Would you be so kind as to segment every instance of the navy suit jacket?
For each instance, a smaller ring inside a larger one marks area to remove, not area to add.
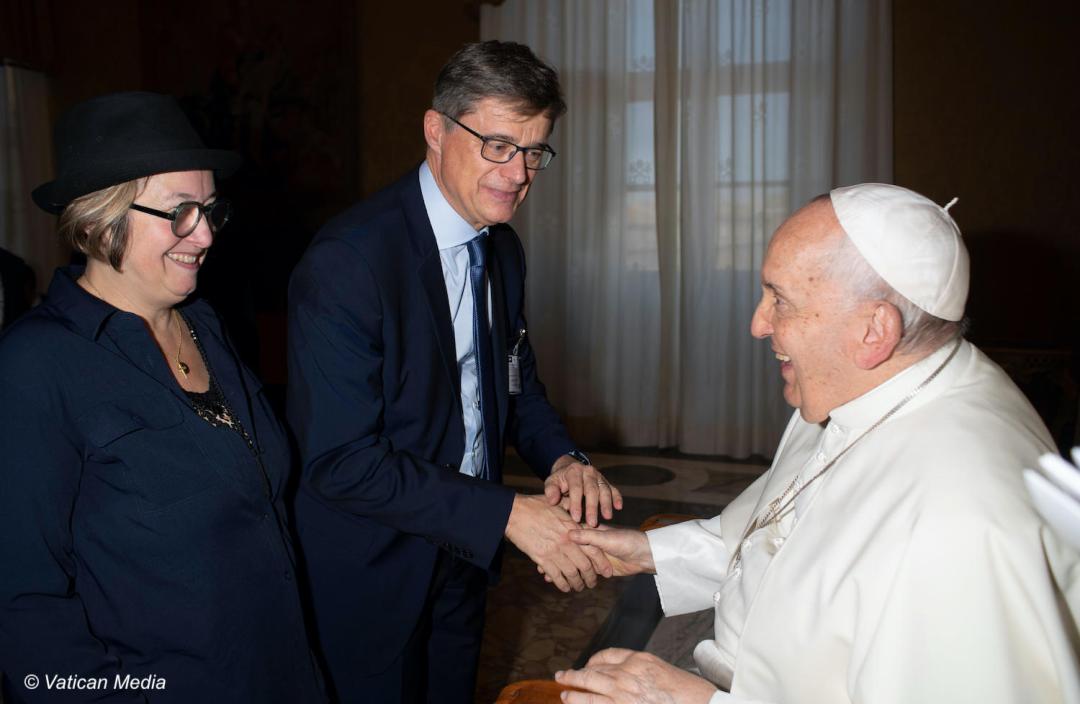
[[[477,479],[457,472],[465,449],[459,375],[449,303],[436,242],[421,195],[418,173],[415,169],[392,186],[330,221],[317,235],[291,277],[289,296],[289,419],[297,435],[304,466],[296,506],[297,529],[308,570],[318,632],[331,672],[378,672],[400,653],[418,619],[440,547],[484,569],[494,569],[514,494],[500,484],[503,447],[509,441],[542,478],[556,459],[574,446],[546,398],[527,339],[520,349],[522,394],[509,395],[507,353],[523,327],[525,259],[516,233],[507,224],[491,227],[492,340],[501,448],[490,463],[496,481]]]

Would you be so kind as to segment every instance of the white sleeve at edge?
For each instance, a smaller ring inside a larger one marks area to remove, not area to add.
[[[702,610],[713,606],[713,596],[726,573],[731,554],[720,534],[720,515],[711,519],[691,521],[648,531],[647,536],[657,572],[655,581],[665,615],[670,616]]]

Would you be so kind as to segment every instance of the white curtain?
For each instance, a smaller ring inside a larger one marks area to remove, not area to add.
[[[811,197],[843,183],[891,180],[891,51],[888,0],[511,0],[481,11],[481,37],[525,42],[559,70],[569,107],[551,140],[559,156],[539,178],[514,222],[525,241],[529,264],[528,293],[531,337],[549,393],[580,443],[674,448],[684,452],[739,457],[772,454],[789,411],[783,404],[778,366],[767,343],[749,337],[750,317],[760,294],[759,273],[769,236],[788,214]]]
[[[67,262],[70,250],[63,246],[55,234],[56,217],[40,210],[31,199],[30,193],[35,187],[52,179],[53,169],[49,82],[44,73],[10,65],[1,65],[0,72],[0,246],[24,259],[35,271],[39,292],[47,287],[55,267]]]

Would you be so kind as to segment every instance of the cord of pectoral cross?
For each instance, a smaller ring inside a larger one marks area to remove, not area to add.
[[[955,356],[963,340],[958,338],[953,349],[944,361],[921,383],[872,425],[838,453],[833,459],[797,489],[798,475],[777,498],[772,501],[761,515],[751,521],[734,551],[729,564],[729,572],[740,565],[743,545],[751,535],[773,523],[778,522],[794,509],[794,501],[798,496],[836,464],[838,460],[870,433],[879,427],[895,414],[936,378]]]

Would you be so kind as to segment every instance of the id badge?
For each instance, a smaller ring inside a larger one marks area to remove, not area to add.
[[[509,386],[509,395],[518,395],[522,393],[520,371],[520,364],[518,355],[509,353],[508,358]]]
[[[508,356],[509,392],[510,395],[520,395],[522,392],[519,351],[527,333],[526,329],[523,328],[518,331],[518,338],[511,352]]]

